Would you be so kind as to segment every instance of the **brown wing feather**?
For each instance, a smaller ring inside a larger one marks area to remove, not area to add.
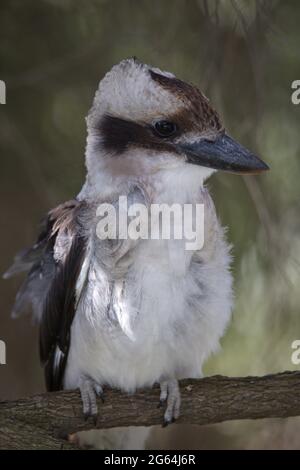
[[[56,274],[53,280],[44,305],[44,310],[40,327],[40,355],[41,361],[45,368],[45,375],[47,388],[49,391],[58,390],[62,388],[63,377],[70,344],[70,330],[75,313],[76,292],[75,291],[77,279],[79,275],[85,251],[85,243],[81,237],[75,235],[68,253],[64,261],[59,263]]]
[[[82,234],[78,215],[79,215],[82,203],[71,208],[63,208],[63,210],[56,210],[52,211],[52,215],[54,222],[52,228],[52,236],[56,237],[56,245],[61,237],[67,237],[68,241],[67,247],[57,263],[56,268],[56,272],[45,300],[40,328],[40,359],[45,368],[45,378],[48,391],[60,390],[63,386],[63,379],[70,343],[70,331],[76,309],[76,285],[84,257],[86,244]]]

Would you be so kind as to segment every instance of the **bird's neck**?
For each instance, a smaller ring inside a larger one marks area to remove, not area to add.
[[[183,163],[175,165],[170,162],[170,165],[156,168],[150,168],[145,167],[145,171],[134,172],[130,172],[126,166],[122,167],[122,162],[118,165],[112,160],[112,164],[100,161],[95,165],[88,169],[87,179],[79,195],[79,199],[87,199],[93,201],[107,201],[116,199],[117,196],[126,195],[131,192],[133,187],[137,187],[144,191],[150,203],[165,203],[170,204],[177,203],[181,204],[190,203],[196,203],[199,199],[199,193],[203,191],[205,179],[209,176],[211,170],[198,166],[186,163]]]

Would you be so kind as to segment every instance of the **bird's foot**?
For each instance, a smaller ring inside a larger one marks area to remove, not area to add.
[[[160,407],[167,401],[167,406],[164,415],[164,419],[163,428],[175,421],[179,417],[180,413],[180,408],[181,400],[179,386],[177,380],[171,380],[169,381],[165,381],[160,384],[161,389],[160,398]]]
[[[89,417],[93,418],[95,425],[97,422],[98,411],[97,400],[97,396],[101,398],[103,402],[103,389],[98,383],[91,379],[86,377],[82,377],[80,381],[79,387],[83,404],[83,413],[86,421]]]

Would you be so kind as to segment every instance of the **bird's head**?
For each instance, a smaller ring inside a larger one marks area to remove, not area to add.
[[[164,72],[141,63],[134,59],[127,59],[112,68],[101,81],[91,110],[87,119],[88,132],[87,165],[89,173],[100,172],[107,168],[114,175],[136,176],[176,167],[182,168],[187,166],[201,172],[204,180],[215,170],[222,170],[237,173],[259,173],[269,168],[264,162],[229,136],[226,132],[217,113],[206,98],[197,87],[180,80],[170,73]]]

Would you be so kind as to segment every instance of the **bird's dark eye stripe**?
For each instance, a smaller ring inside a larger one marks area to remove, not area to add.
[[[154,129],[155,133],[161,137],[170,137],[174,135],[177,131],[177,125],[173,122],[165,120],[160,120],[162,121],[157,121],[154,125]]]
[[[119,155],[128,150],[128,148],[133,146],[141,148],[149,148],[158,151],[170,150],[170,143],[162,138],[158,139],[159,135],[155,130],[154,126],[145,125],[113,116],[105,114],[99,123],[98,127],[101,137],[101,147],[110,152]]]

